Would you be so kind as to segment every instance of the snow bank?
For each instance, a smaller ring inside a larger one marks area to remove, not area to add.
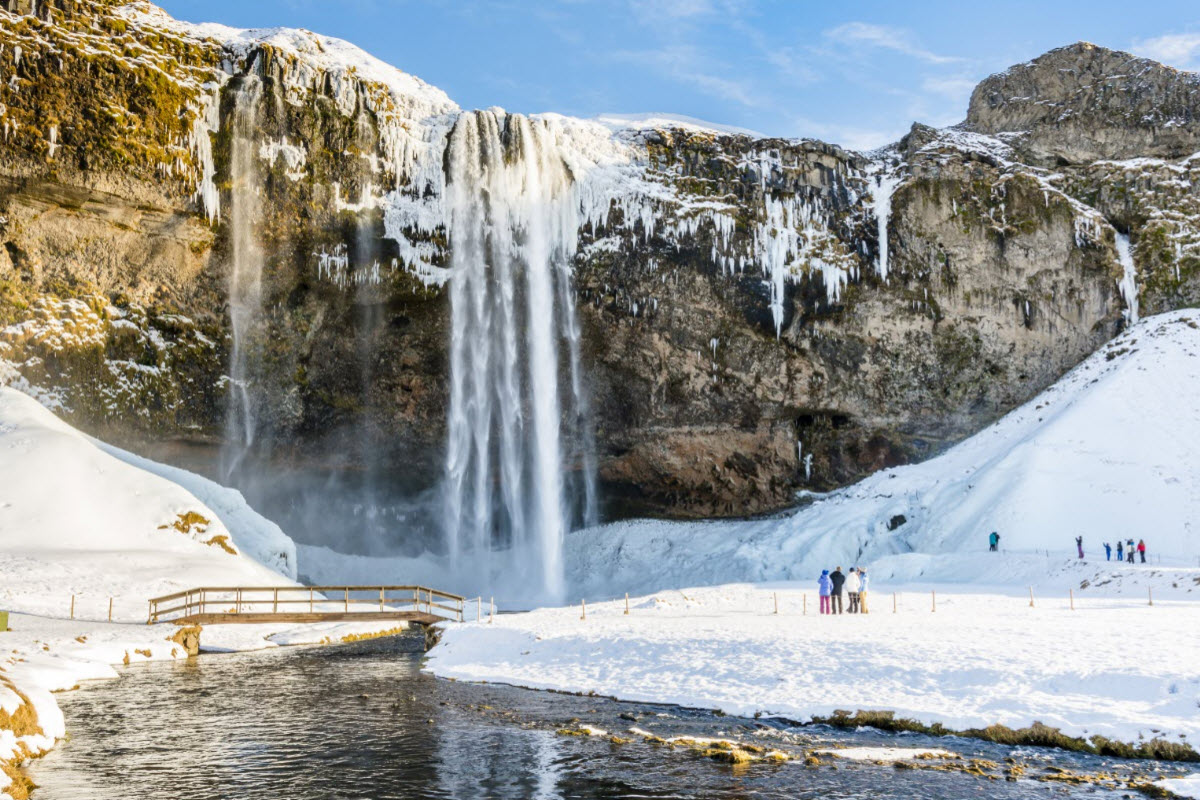
[[[256,561],[293,580],[297,578],[297,560],[296,545],[277,524],[254,511],[239,491],[223,486],[195,473],[153,461],[93,439],[92,443],[106,453],[126,463],[178,485],[202,502],[230,532],[236,547]]]
[[[65,424],[31,398],[10,388],[0,388],[0,570],[5,576],[0,595],[6,609],[53,616],[68,616],[71,596],[76,596],[76,616],[106,619],[108,598],[114,598],[114,619],[144,621],[146,599],[200,585],[293,585],[295,547],[279,529],[251,512],[239,495],[198,477],[103,446]],[[251,558],[254,554],[286,571],[285,575]]]
[[[585,621],[578,606],[495,617],[494,621],[449,626],[426,663],[437,676],[615,696],[623,700],[678,704],[746,716],[762,713],[803,721],[839,710],[894,710],[898,716],[965,730],[998,722],[1018,729],[1039,721],[1073,735],[1102,735],[1127,741],[1159,735],[1196,742],[1200,734],[1200,678],[1194,666],[1200,662],[1200,603],[1176,601],[1080,598],[1070,611],[1065,585],[1056,597],[1040,596],[1034,609],[1020,592],[970,594],[938,591],[936,614],[928,591],[901,591],[893,614],[890,590],[873,590],[870,615],[816,615],[814,587],[808,583],[759,586],[742,584],[664,592],[632,599],[629,616],[622,601],[588,605]],[[1129,644],[1135,640],[1152,644],[1153,657]]]
[[[672,587],[730,582],[813,578],[824,567],[877,562],[896,577],[1023,583],[1046,568],[1026,559],[997,570],[998,562],[955,561],[953,556],[985,550],[989,531],[1000,532],[1002,548],[1010,554],[1070,554],[1076,535],[1083,535],[1087,552],[1096,557],[1104,541],[1145,538],[1151,557],[1195,567],[1200,551],[1200,403],[1200,310],[1182,310],[1141,320],[1031,402],[938,457],[921,464],[882,471],[853,486],[816,499],[811,505],[776,519],[687,523],[635,520],[577,532],[567,539],[567,577],[575,595],[600,597]]]

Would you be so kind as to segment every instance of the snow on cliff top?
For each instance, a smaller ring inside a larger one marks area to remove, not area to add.
[[[745,128],[706,121],[683,115],[653,112],[640,114],[603,114],[593,117],[595,121],[614,131],[630,130],[635,131],[676,128],[684,130],[746,136],[759,139],[768,138],[764,134]]]
[[[364,80],[386,86],[399,106],[410,109],[415,118],[458,112],[459,108],[443,91],[379,59],[347,41],[301,29],[281,27],[250,29],[240,29],[216,23],[193,23],[177,20],[162,9],[144,0],[139,0],[121,8],[116,12],[132,23],[165,30],[190,38],[215,40],[233,55],[242,57],[255,47],[268,45],[284,55],[296,58],[299,64],[307,67],[298,78],[300,82],[311,83],[310,79],[325,73],[344,79],[352,75]]]
[[[876,578],[956,581],[1024,582],[1037,559],[1025,559],[1026,567],[1001,569],[1004,558],[976,566],[963,558],[986,549],[988,532],[999,531],[1004,550],[1030,554],[1047,550],[1065,555],[1073,552],[1075,536],[1083,535],[1086,549],[1095,557],[1104,541],[1144,538],[1152,555],[1194,566],[1200,554],[1200,355],[1200,310],[1188,309],[1152,317],[1133,326],[1032,401],[938,457],[917,465],[885,470],[778,519],[685,523],[629,521],[576,533],[568,538],[568,578],[576,591],[592,597],[744,580],[813,579],[823,568],[877,562]]]
[[[254,514],[236,492],[217,486],[204,479],[103,446],[63,422],[31,398],[11,388],[0,388],[0,575],[0,601],[5,609],[65,617],[71,594],[80,596],[78,614],[103,615],[108,597],[117,597],[116,616],[143,618],[146,599],[201,585],[290,585],[295,572],[295,545],[273,524]],[[270,563],[288,576],[259,562]],[[239,552],[228,553],[223,544]]]

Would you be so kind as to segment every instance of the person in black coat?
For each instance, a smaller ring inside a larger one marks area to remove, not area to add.
[[[842,596],[843,588],[846,578],[839,565],[830,576],[832,584],[831,603],[831,613],[838,614],[843,613]]]

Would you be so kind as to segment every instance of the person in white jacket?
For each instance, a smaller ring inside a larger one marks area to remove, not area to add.
[[[845,586],[848,596],[849,604],[848,613],[859,613],[860,595],[862,584],[857,568],[851,568],[847,576]]]

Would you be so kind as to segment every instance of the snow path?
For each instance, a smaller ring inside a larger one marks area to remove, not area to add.
[[[1027,596],[1016,592],[967,593],[960,588],[939,590],[935,614],[928,591],[902,591],[899,613],[891,613],[891,586],[874,588],[870,615],[817,616],[814,586],[736,584],[661,593],[631,600],[631,615],[625,616],[623,600],[588,606],[585,622],[578,606],[539,610],[450,627],[430,656],[427,668],[441,677],[608,695],[624,700],[678,704],[745,716],[760,713],[804,720],[838,710],[894,710],[898,716],[963,729],[998,723],[1017,728],[1039,721],[1073,735],[1102,735],[1129,741],[1159,734],[1200,742],[1200,639],[1193,634],[1200,624],[1200,603],[1158,599],[1152,608],[1137,598],[1076,597],[1076,611],[1069,610],[1065,591],[1029,609]],[[778,594],[780,614],[773,615],[773,593]],[[802,614],[802,593],[807,593],[808,615]]]

